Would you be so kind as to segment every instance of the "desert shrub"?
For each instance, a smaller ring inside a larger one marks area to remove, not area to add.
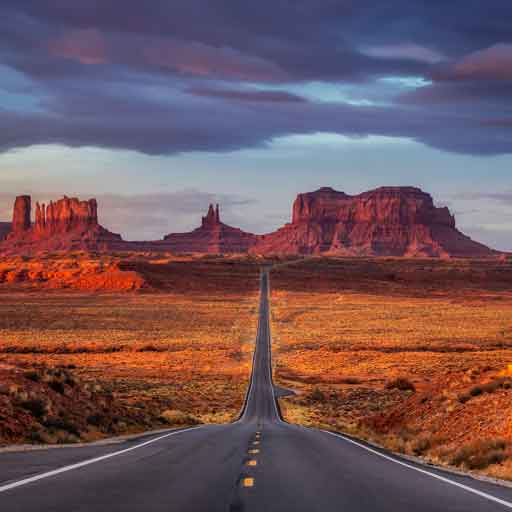
[[[343,378],[338,382],[345,384],[356,385],[361,383],[361,380],[357,378],[353,377],[345,377],[347,378]]]
[[[41,379],[41,374],[38,372],[34,370],[32,370],[24,373],[24,377],[35,382],[39,382]]]
[[[403,391],[415,391],[415,387],[413,383],[407,379],[405,378],[400,377],[388,382],[386,385],[386,389],[397,389]]]
[[[60,381],[55,379],[49,382],[49,387],[53,390],[58,393],[63,394],[65,390],[64,384]]]
[[[167,409],[160,414],[160,418],[167,423],[174,425],[194,425],[200,423],[194,416],[187,414],[182,411],[178,410]]]
[[[44,432],[40,430],[32,430],[28,435],[28,441],[32,443],[39,444],[46,444],[50,442],[49,436]]]
[[[80,433],[79,429],[69,418],[63,417],[51,417],[44,421],[43,425],[48,428],[52,428],[58,430],[63,430],[79,437]]]
[[[428,437],[421,437],[413,441],[411,445],[411,449],[414,454],[418,456],[423,454],[431,448],[432,444],[431,439]]]
[[[32,415],[37,418],[41,418],[46,412],[46,404],[44,400],[35,398],[37,399],[24,400],[21,404],[22,407],[31,412]]]
[[[451,458],[450,463],[456,466],[463,466],[469,469],[485,469],[490,465],[503,462],[507,457],[505,450],[507,446],[506,440],[498,439],[490,440],[479,440],[465,445],[456,452]]]
[[[165,347],[159,347],[153,344],[149,344],[141,346],[136,350],[139,352],[164,352],[168,349]]]
[[[325,394],[319,389],[317,388],[315,388],[312,392],[310,396],[311,400],[317,402],[325,402],[326,400]]]
[[[67,376],[64,382],[71,387],[75,387],[76,383],[75,379],[71,376]]]
[[[463,404],[470,400],[472,395],[465,393],[458,397],[459,402]]]
[[[482,391],[488,393],[492,393],[500,389],[510,389],[512,385],[511,380],[506,378],[499,378],[487,383],[482,385]]]
[[[481,395],[483,392],[483,390],[481,386],[474,386],[474,387],[470,389],[469,393],[471,397],[475,397]]]
[[[87,417],[87,423],[96,427],[99,427],[108,423],[106,416],[100,413],[94,413],[96,414],[92,414]]]
[[[480,384],[475,386],[469,390],[469,392],[464,394],[459,397],[459,401],[463,403],[467,402],[470,398],[479,396],[485,393],[493,393],[500,389],[512,389],[512,380],[508,378],[499,378],[484,384]]]

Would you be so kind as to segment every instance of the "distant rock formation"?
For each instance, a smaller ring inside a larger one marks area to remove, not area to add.
[[[27,195],[23,195],[17,197],[15,201],[13,210],[12,229],[11,227],[13,236],[18,236],[31,229],[31,197]]]
[[[210,204],[207,215],[202,217],[201,227],[187,233],[175,233],[164,236],[164,245],[169,250],[173,252],[184,253],[209,253],[213,254],[234,253],[245,253],[258,241],[258,236],[230,226],[221,222],[220,218],[219,205],[214,206]]]
[[[31,221],[31,196],[19,196],[15,202],[12,223],[0,223],[0,239],[8,232],[6,239],[0,243],[0,253],[30,254],[45,251],[91,250],[96,251],[167,251],[177,253],[250,253],[262,255],[312,255],[426,257],[461,257],[465,258],[498,257],[500,253],[472,240],[457,230],[454,217],[446,207],[435,207],[431,196],[415,187],[384,187],[353,196],[325,187],[313,192],[299,194],[293,204],[292,221],[276,231],[266,235],[256,235],[222,223],[218,206],[210,205],[198,228],[188,233],[172,233],[157,241],[137,242],[124,241],[120,235],[112,233],[99,224],[96,199],[83,201],[66,197],[48,204],[36,204],[34,225]]]
[[[325,254],[355,256],[460,257],[492,257],[496,252],[464,235],[455,228],[455,220],[446,207],[440,208],[435,207],[431,196],[417,188],[409,187],[384,187],[357,195],[351,196],[328,187],[324,187],[314,192],[299,194],[293,205],[292,222],[273,233],[263,236],[251,252],[262,254]]]
[[[44,205],[36,204],[35,223],[31,224],[31,196],[18,196],[15,201],[13,215],[12,229],[0,247],[0,251],[4,253],[32,253],[46,251],[94,250],[110,250],[116,247],[116,243],[123,243],[120,235],[109,232],[98,223],[96,199],[81,201],[76,198],[69,198],[65,196],[61,200]]]
[[[91,199],[87,201],[80,201],[76,198],[69,198],[65,196],[63,198],[55,202],[50,201],[48,205],[36,203],[36,209],[34,230],[40,236],[42,236],[79,229],[84,230],[98,225],[97,207],[97,203],[95,199]]]

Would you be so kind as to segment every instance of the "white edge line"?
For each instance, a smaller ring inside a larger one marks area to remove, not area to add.
[[[101,456],[70,465],[66,466],[37,475],[0,486],[0,493],[34,482],[66,472],[92,464],[132,451],[171,436],[191,431],[196,429],[203,428],[203,426],[197,426],[186,429],[175,431],[144,442],[140,444],[121,450]]]
[[[387,455],[342,435],[336,433],[321,429],[321,431],[330,435],[334,436],[359,447],[367,451],[400,465],[439,480],[457,487],[491,501],[498,503],[508,508],[512,509],[512,503],[499,498],[487,493],[475,489],[471,487],[442,476],[420,468]]]
[[[261,294],[261,292],[259,298],[257,331],[254,343],[254,347],[253,351],[251,373],[249,382],[241,409],[237,420],[232,423],[237,424],[243,420],[246,414],[247,410],[247,406],[249,399],[250,394],[253,387],[254,375],[255,361],[256,359],[257,343],[259,339],[260,329],[261,328],[260,323]],[[261,281],[261,273],[260,275],[260,283]],[[261,289],[261,283],[260,285],[260,291]]]
[[[275,388],[273,380],[273,374],[272,341],[272,336],[270,322],[270,269],[267,273],[267,295],[266,299],[267,303],[267,321],[268,343],[268,354],[269,364],[268,366],[272,397],[277,420],[277,423],[284,423],[281,417],[281,414],[277,404],[278,397],[276,397]]]

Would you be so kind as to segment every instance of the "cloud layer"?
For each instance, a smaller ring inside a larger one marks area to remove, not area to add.
[[[1,151],[37,144],[57,143],[72,146],[93,146],[134,150],[150,154],[170,154],[189,151],[225,151],[264,145],[277,136],[326,132],[354,136],[376,135],[409,137],[442,150],[474,154],[512,153],[512,102],[512,4],[507,0],[483,4],[477,0],[454,0],[441,8],[433,2],[394,0],[381,5],[370,0],[329,0],[312,5],[309,1],[264,0],[254,3],[223,0],[152,1],[142,9],[140,2],[124,1],[96,2],[41,0],[3,1],[0,40],[0,94],[6,98],[0,110]],[[317,83],[342,88],[347,84],[364,84],[358,103],[305,100],[296,90]],[[384,102],[381,79],[401,80],[418,84],[410,91],[386,89]]]

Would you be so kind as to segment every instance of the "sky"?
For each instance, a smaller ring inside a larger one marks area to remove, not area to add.
[[[55,199],[63,195],[98,198],[101,224],[129,239],[160,239],[164,234],[195,228],[210,202],[220,202],[223,221],[256,233],[270,232],[289,220],[295,194],[329,186],[353,195],[382,185],[414,185],[432,194],[437,205],[448,205],[456,217],[458,227],[473,238],[503,250],[512,250],[512,5],[509,0],[452,0],[448,3],[435,0],[260,0],[254,3],[237,0],[154,0],[144,3],[128,0],[2,0],[0,39],[0,220],[9,220],[15,194],[30,193],[35,200]]]

